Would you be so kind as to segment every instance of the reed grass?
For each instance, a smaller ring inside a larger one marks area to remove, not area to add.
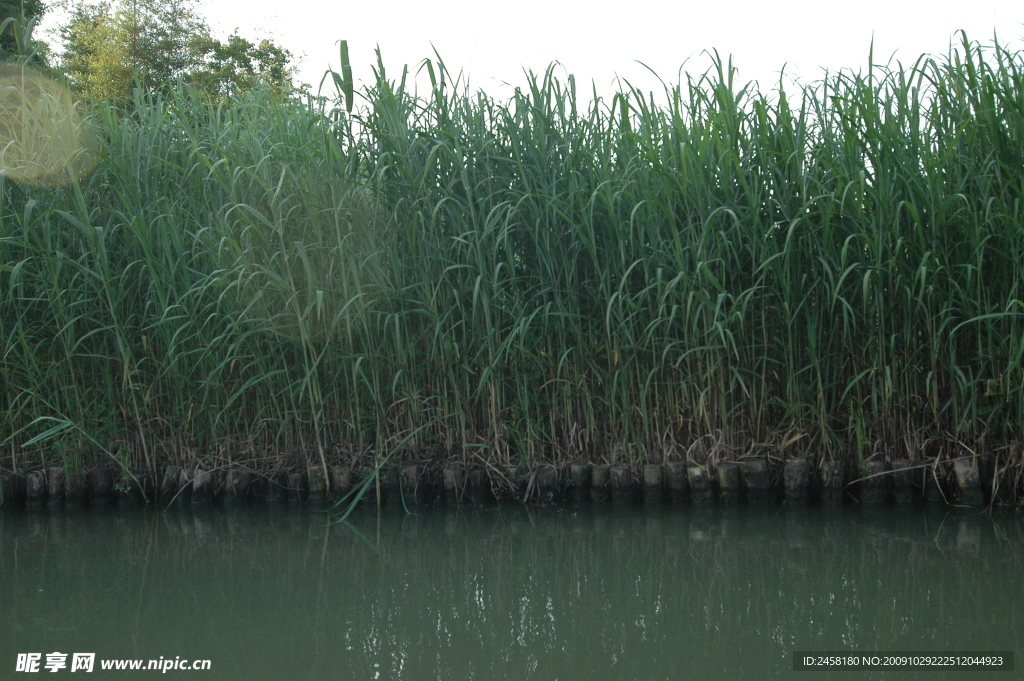
[[[582,100],[573,78],[531,74],[506,102],[464,89],[439,60],[425,60],[433,87],[427,98],[414,96],[406,76],[389,80],[379,57],[373,84],[353,97],[350,65],[334,76],[338,102],[281,100],[262,90],[215,106],[182,85],[164,98],[138,98],[126,112],[100,106],[93,117],[107,142],[103,161],[93,174],[63,189],[28,188],[0,178],[0,432],[7,433],[3,466],[90,466],[104,448],[126,465],[154,469],[163,464],[380,462],[392,456],[433,460],[462,456],[501,466],[582,460],[635,463],[685,458],[702,463],[768,452],[783,456],[929,458],[978,453],[1020,471],[1024,415],[1024,227],[1024,59],[1000,46],[982,47],[965,37],[946,57],[835,74],[792,91],[739,86],[727,61],[651,96],[625,84],[609,99]]]

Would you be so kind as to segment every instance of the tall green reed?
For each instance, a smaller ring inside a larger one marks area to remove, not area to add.
[[[129,112],[97,111],[108,146],[100,169],[72,187],[44,191],[4,183],[0,243],[3,364],[0,412],[15,461],[92,460],[90,439],[109,444],[127,464],[318,465],[344,459],[379,465],[394,455],[433,459],[456,456],[501,466],[590,459],[633,463],[685,457],[701,463],[766,451],[790,455],[925,457],[980,451],[1020,467],[1024,338],[1020,288],[1024,250],[1020,206],[1024,90],[1022,57],[999,46],[984,49],[965,38],[945,59],[924,57],[910,67],[870,65],[866,73],[840,72],[791,92],[736,85],[732,65],[717,58],[709,72],[666,87],[658,99],[625,84],[609,99],[581,100],[574,79],[532,73],[506,102],[466,90],[439,59],[423,61],[433,87],[426,98],[413,95],[407,72],[389,81],[381,57],[357,105],[347,59],[334,79],[339,102],[279,100],[264,91],[214,106],[183,87],[163,99],[139,98]],[[22,448],[41,417],[59,418],[78,427]]]

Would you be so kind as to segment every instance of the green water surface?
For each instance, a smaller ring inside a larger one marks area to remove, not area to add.
[[[542,508],[511,505],[478,509],[426,509],[411,517],[396,509],[361,509],[348,525],[326,526],[323,512],[297,507],[175,508],[165,512],[110,508],[0,512],[0,678],[182,678],[235,680],[348,679],[445,680],[798,679],[1021,679],[1021,659],[1013,672],[793,672],[793,650],[1024,651],[1024,524],[1018,516],[915,508],[796,509],[593,506]],[[97,659],[210,659],[209,671],[108,671],[16,673],[17,653],[95,652]]]

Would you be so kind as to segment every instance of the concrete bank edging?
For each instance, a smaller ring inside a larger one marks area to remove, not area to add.
[[[688,503],[693,505],[838,504],[937,503],[977,507],[996,501],[1004,505],[1019,503],[1021,490],[1009,489],[1011,480],[992,480],[975,457],[940,463],[914,463],[907,460],[865,462],[857,471],[842,461],[801,459],[771,461],[765,458],[749,458],[710,466],[680,461],[644,465],[575,463],[559,468],[545,463],[530,469],[522,466],[506,471],[454,461],[443,468],[425,462],[384,468],[364,493],[364,499],[376,500],[379,490],[382,502],[475,504],[511,499],[544,504],[587,501],[621,503]],[[142,471],[117,472],[102,467],[80,476],[69,476],[59,467],[0,475],[0,505],[7,508],[112,504],[148,505],[235,503],[256,499],[273,503],[320,504],[339,499],[358,486],[375,471],[355,471],[343,465],[328,467],[326,477],[321,466],[262,475],[238,466],[226,470],[182,469],[168,465],[152,476]]]

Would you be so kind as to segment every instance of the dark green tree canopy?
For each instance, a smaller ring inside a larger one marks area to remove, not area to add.
[[[238,35],[236,31],[224,42],[208,36],[193,43],[192,48],[202,63],[189,77],[190,82],[202,91],[218,98],[239,94],[261,82],[270,85],[281,94],[288,94],[294,87],[291,81],[291,53],[266,38],[255,44]]]

